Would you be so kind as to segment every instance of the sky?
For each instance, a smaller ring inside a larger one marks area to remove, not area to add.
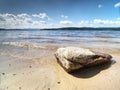
[[[27,28],[48,28],[67,27],[120,27],[120,0],[0,0],[0,28],[5,28],[7,29],[16,28],[14,29],[18,28],[22,29]]]

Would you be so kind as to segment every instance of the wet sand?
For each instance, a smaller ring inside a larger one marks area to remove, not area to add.
[[[21,54],[17,54],[15,53],[13,54],[6,52],[0,52],[0,90],[120,90],[120,51],[117,49],[98,48],[94,48],[95,49],[98,50],[111,54],[113,57],[112,63],[100,66],[96,66],[91,68],[82,69],[70,74],[66,73],[63,69],[57,62],[54,56],[54,53],[58,47],[48,47],[45,49],[26,49],[18,52],[16,52]],[[15,51],[13,49],[12,53]],[[93,49],[93,48],[91,48],[89,49]]]

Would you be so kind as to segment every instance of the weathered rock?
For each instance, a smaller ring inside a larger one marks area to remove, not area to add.
[[[86,49],[75,47],[68,47],[64,48],[60,48],[56,51],[55,55],[59,64],[68,72],[69,72],[82,68],[96,65],[108,62],[111,60],[112,56],[107,54],[93,51],[88,50],[90,49]]]

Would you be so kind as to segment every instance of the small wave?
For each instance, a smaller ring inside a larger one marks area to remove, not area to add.
[[[43,46],[40,46],[40,45],[33,43],[35,44],[21,42],[4,42],[1,44],[5,45],[9,45],[18,47],[27,48],[29,49],[30,48],[43,49],[47,48]]]
[[[97,38],[118,38],[114,36],[106,36],[108,35],[104,36],[100,35],[96,35]]]

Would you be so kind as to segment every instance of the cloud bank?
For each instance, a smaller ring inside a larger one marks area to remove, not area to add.
[[[43,13],[30,15],[26,13],[19,14],[17,15],[11,14],[5,13],[7,14],[0,14],[0,28],[4,28],[8,29],[11,28],[16,29],[31,28],[41,28],[42,26],[42,28],[46,27],[50,27],[52,25],[47,23],[50,18],[49,17],[46,13]]]
[[[79,25],[82,27],[120,27],[120,19],[118,18],[115,20],[105,20],[99,19],[95,19],[91,21],[89,21],[83,20],[79,22]]]
[[[38,14],[34,14],[31,16],[42,19],[46,19],[50,20],[50,17],[45,13],[40,13]]]
[[[69,26],[72,27],[120,27],[120,18],[117,18],[113,20],[96,19],[90,20],[81,20],[78,22],[74,22],[70,20],[66,19],[68,20],[64,19],[66,20],[62,20],[62,18],[66,18],[69,16],[65,16],[63,15],[61,19],[61,20],[55,22],[53,17],[51,21],[51,19],[46,13],[42,13],[29,15],[30,14],[25,13],[17,14],[18,15],[12,14],[7,13],[5,14],[0,14],[0,28],[11,29],[18,29],[33,28],[38,28],[36,29],[44,28],[65,27]]]

